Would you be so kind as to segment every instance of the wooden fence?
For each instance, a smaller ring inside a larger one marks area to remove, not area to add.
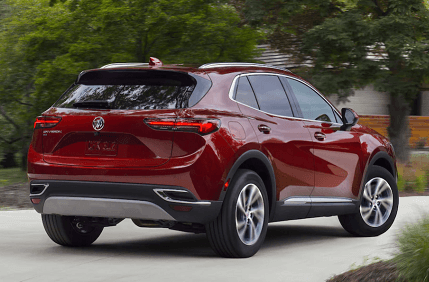
[[[424,147],[429,148],[429,116],[409,116],[409,126],[411,130],[411,134],[409,143],[412,148],[422,148]],[[360,115],[358,123],[369,127],[375,130],[384,136],[388,137],[387,129],[390,123],[388,115]]]

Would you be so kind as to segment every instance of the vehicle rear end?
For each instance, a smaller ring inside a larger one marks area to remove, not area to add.
[[[216,216],[221,203],[201,200],[201,196],[195,190],[190,177],[189,166],[198,156],[203,154],[207,136],[220,129],[220,121],[214,118],[198,117],[181,118],[180,113],[198,103],[209,90],[212,84],[209,77],[202,72],[196,74],[191,71],[150,68],[108,68],[82,72],[76,81],[51,108],[38,117],[34,125],[34,133],[28,156],[28,173],[30,180],[30,198],[36,211],[45,215],[59,215],[73,218],[72,228],[92,220],[91,226],[98,225],[105,226],[114,225],[116,219],[133,218],[143,227],[148,220],[153,225],[164,223],[168,227],[172,227],[171,222],[204,222],[211,219],[210,215]]]

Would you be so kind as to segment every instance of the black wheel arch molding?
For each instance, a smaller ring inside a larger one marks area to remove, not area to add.
[[[274,170],[272,166],[271,162],[267,156],[262,152],[258,150],[252,149],[245,152],[238,157],[230,169],[225,180],[225,181],[229,181],[233,178],[237,171],[241,168],[245,168],[253,170],[262,178],[266,187],[269,199],[270,208],[269,215],[270,221],[272,220],[275,214],[276,200],[276,182]],[[259,161],[264,165],[257,171],[248,166],[253,160]],[[219,197],[219,201],[223,202],[225,198],[228,189],[222,189]],[[261,170],[265,172],[262,173],[265,175],[261,175]]]
[[[370,157],[369,161],[368,161],[364,171],[362,181],[359,192],[359,202],[361,201],[362,195],[364,189],[365,183],[366,185],[365,180],[368,174],[369,168],[370,170],[372,166],[379,166],[384,168],[390,172],[395,180],[397,179],[397,173],[396,166],[392,157],[385,151],[379,151],[375,153],[374,153],[372,157]]]

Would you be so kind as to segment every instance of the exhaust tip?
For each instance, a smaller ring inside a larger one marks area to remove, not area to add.
[[[207,201],[199,201],[191,192],[187,190],[175,189],[170,189],[158,188],[152,190],[160,197],[164,200],[168,202],[183,204],[207,205],[211,205],[211,203]]]
[[[30,184],[30,196],[39,196],[43,194],[49,186],[49,184],[47,183],[33,183],[35,184]]]

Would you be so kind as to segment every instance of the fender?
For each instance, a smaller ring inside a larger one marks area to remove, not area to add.
[[[271,195],[271,199],[269,199],[271,204],[270,211],[270,221],[273,217],[275,212],[276,194],[276,183],[274,171],[270,161],[267,156],[258,150],[249,150],[242,154],[235,162],[232,166],[226,178],[227,181],[232,178],[243,163],[250,159],[256,159],[263,163],[264,168],[268,173],[269,180],[271,183],[270,187],[266,187],[268,195],[272,194]],[[218,201],[223,201],[225,197],[228,190],[223,188]]]
[[[359,198],[358,196],[359,202],[359,206],[362,197],[363,189],[366,183],[367,174],[370,167],[374,165],[378,160],[383,159],[387,161],[390,167],[389,171],[393,172],[393,176],[396,180],[397,174],[396,167],[391,156],[386,152],[384,151],[380,151],[376,153],[375,153],[367,164],[367,165],[364,172],[364,177],[363,177],[359,193]]]

